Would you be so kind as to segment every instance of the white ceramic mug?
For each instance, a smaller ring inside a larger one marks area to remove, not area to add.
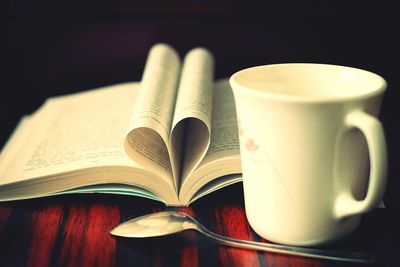
[[[360,215],[376,207],[382,198],[386,184],[387,164],[385,140],[382,125],[376,118],[386,86],[385,80],[376,74],[364,70],[336,65],[287,63],[261,66],[242,70],[232,75],[230,81],[234,94],[238,118],[246,216],[251,226],[259,235],[273,242],[306,246],[322,244],[336,240],[352,232],[357,226],[360,220]]]

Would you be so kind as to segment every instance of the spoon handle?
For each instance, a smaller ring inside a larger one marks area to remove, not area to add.
[[[234,247],[265,251],[269,252],[286,254],[306,257],[324,259],[330,260],[351,262],[358,263],[372,263],[376,261],[376,256],[362,252],[338,251],[301,247],[275,244],[258,242],[245,240],[241,240],[220,235],[213,232],[204,227],[200,227],[196,227],[196,231],[197,230],[205,235],[210,238],[217,241],[221,244],[230,246]]]

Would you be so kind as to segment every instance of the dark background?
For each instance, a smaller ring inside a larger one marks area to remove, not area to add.
[[[398,123],[399,106],[398,41],[398,11],[392,1],[296,1],[292,0],[255,2],[248,1],[77,1],[14,0],[1,3],[1,59],[0,115],[1,120],[0,141],[1,147],[22,115],[31,113],[40,106],[47,97],[79,91],[120,82],[140,80],[148,49],[155,43],[166,42],[175,47],[182,56],[194,46],[208,47],[216,57],[216,78],[228,77],[236,71],[245,67],[263,64],[290,62],[313,62],[346,65],[362,68],[378,73],[389,82],[381,114],[387,136],[390,166],[388,187],[385,200],[389,210],[398,214],[400,204],[399,193],[399,145],[400,131]]]

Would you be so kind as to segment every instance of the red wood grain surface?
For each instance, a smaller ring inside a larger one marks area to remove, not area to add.
[[[107,196],[82,196],[78,195],[4,203],[0,203],[0,266],[196,266],[313,266],[317,267],[336,266],[353,266],[346,263],[319,260],[222,246],[193,231],[166,237],[143,239],[131,239],[117,238],[110,235],[109,231],[121,222],[137,216],[172,208],[166,208],[162,204],[138,198]],[[242,201],[236,196],[241,193],[240,187],[228,189],[199,201],[189,208],[177,208],[177,210],[190,214],[210,229],[220,234],[236,238],[265,242],[269,242],[261,238],[252,230],[246,218]],[[386,221],[384,212],[378,211],[367,217],[353,238],[332,248],[337,249],[361,249],[377,253],[380,261],[375,264],[365,266],[391,266],[383,263],[392,262],[392,258],[400,255],[395,248],[396,240],[391,235],[391,224]],[[372,235],[371,229],[382,229],[382,235]]]
[[[223,207],[219,209],[215,209],[213,214],[215,217],[215,230],[220,234],[236,238],[250,240],[254,240],[254,239],[250,231],[248,223],[242,208],[238,206],[230,206],[226,207]],[[221,246],[219,250],[222,266],[259,266],[258,252],[254,251],[250,251],[236,248],[226,248]]]
[[[53,254],[56,240],[59,229],[62,222],[62,217],[63,215],[61,206],[51,206],[49,207],[45,207],[41,209],[35,210],[32,212],[30,218],[27,219],[26,224],[26,228],[30,229],[31,233],[31,239],[28,252],[27,259],[27,266],[48,266],[51,261],[51,257]]]
[[[110,227],[118,224],[119,220],[119,211],[117,207],[104,207],[100,205],[94,205],[89,207],[81,206],[75,206],[69,207],[67,211],[68,217],[65,222],[65,226],[62,234],[64,238],[61,248],[59,260],[60,265],[67,266],[110,266],[114,265],[115,259],[115,251],[116,239],[109,235]]]

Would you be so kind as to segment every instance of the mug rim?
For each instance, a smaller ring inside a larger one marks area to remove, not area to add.
[[[275,64],[269,64],[250,67],[240,70],[231,75],[229,82],[233,91],[239,91],[246,94],[264,98],[273,99],[281,101],[311,103],[337,102],[341,102],[350,100],[363,99],[382,94],[387,89],[387,82],[383,77],[373,72],[364,69],[342,65],[318,63],[277,63]],[[268,91],[261,91],[238,81],[238,77],[250,71],[261,69],[273,69],[281,67],[296,67],[307,68],[318,67],[327,69],[348,70],[355,72],[362,73],[371,77],[377,81],[379,85],[371,90],[361,92],[361,93],[349,95],[341,95],[326,97],[310,97],[291,94],[272,93]]]

